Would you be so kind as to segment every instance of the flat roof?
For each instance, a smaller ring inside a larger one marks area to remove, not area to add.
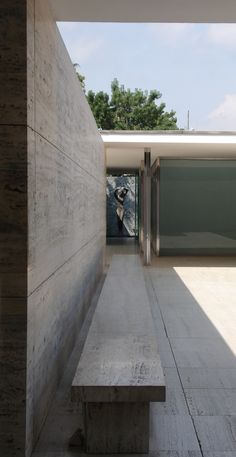
[[[152,163],[158,158],[170,157],[177,158],[232,158],[236,159],[236,132],[208,132],[175,130],[172,131],[101,131],[101,135],[105,145],[107,168],[121,170],[134,170],[139,168],[141,160],[143,160],[144,152],[144,148],[151,148]]]
[[[236,0],[144,0],[70,0],[50,0],[51,5],[55,20],[60,21],[97,22],[147,22],[198,23],[231,23],[236,22]]]

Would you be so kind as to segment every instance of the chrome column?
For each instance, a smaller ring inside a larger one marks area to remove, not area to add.
[[[151,151],[149,148],[145,148],[144,153],[144,161],[143,184],[143,203],[142,207],[143,211],[143,251],[144,265],[151,265]]]

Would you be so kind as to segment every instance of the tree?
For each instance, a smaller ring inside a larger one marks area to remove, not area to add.
[[[80,73],[79,72],[77,68],[79,67],[79,64],[75,63],[73,65],[75,69],[76,73],[77,76],[79,81],[80,81],[82,88],[85,94],[86,89],[85,88],[85,76]]]
[[[111,97],[106,93],[102,91],[95,94],[91,89],[87,94],[87,98],[96,121],[99,128],[106,130],[114,129],[115,130],[163,130],[178,129],[177,124],[177,119],[173,110],[169,112],[165,111],[165,103],[156,104],[162,95],[158,90],[144,91],[137,89],[133,92],[130,89],[126,90],[123,85],[119,85],[118,79],[114,79],[111,85]]]
[[[103,129],[107,129],[109,130],[114,128],[113,118],[113,114],[111,108],[109,100],[109,95],[106,93],[101,91],[96,94],[92,91],[90,90],[87,95],[87,99],[92,111],[96,121],[98,127]]]

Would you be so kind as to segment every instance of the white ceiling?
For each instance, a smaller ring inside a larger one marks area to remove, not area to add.
[[[104,142],[106,154],[106,164],[108,169],[117,169],[125,171],[139,169],[141,160],[144,158],[144,147],[151,148],[151,152],[152,164],[157,157],[176,157],[213,158],[232,158],[236,159],[236,133],[231,134],[207,133],[203,134],[195,133],[170,133],[164,132],[159,134],[153,133],[116,133],[102,132],[102,138]]]
[[[60,21],[97,22],[196,22],[205,23],[218,22],[227,23],[236,22],[236,0],[140,0],[50,0],[55,20]]]

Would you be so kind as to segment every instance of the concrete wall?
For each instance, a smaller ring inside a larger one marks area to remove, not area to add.
[[[26,456],[30,454],[48,409],[53,394],[61,376],[86,312],[93,289],[102,271],[105,239],[105,169],[103,144],[92,115],[52,16],[46,0],[13,1],[3,0],[0,10],[4,28],[0,31],[3,43],[8,32],[10,42],[5,47],[7,65],[0,77],[9,79],[9,61],[12,65],[9,92],[1,95],[1,132],[5,144],[4,155],[0,162],[3,179],[5,209],[1,217],[1,241],[6,247],[3,252],[1,276],[6,278],[2,292],[4,296],[4,318],[1,328],[4,339],[1,349],[6,356],[4,370],[8,359],[13,360],[4,382],[10,381],[12,387],[4,398],[7,403],[6,408],[14,414],[14,422],[9,415],[10,424],[1,428],[2,439],[8,429],[12,445],[4,449],[11,455],[24,455],[24,438],[26,433]],[[10,332],[13,325],[14,339]],[[8,340],[10,349],[5,345]],[[19,369],[22,374],[19,381]]]

